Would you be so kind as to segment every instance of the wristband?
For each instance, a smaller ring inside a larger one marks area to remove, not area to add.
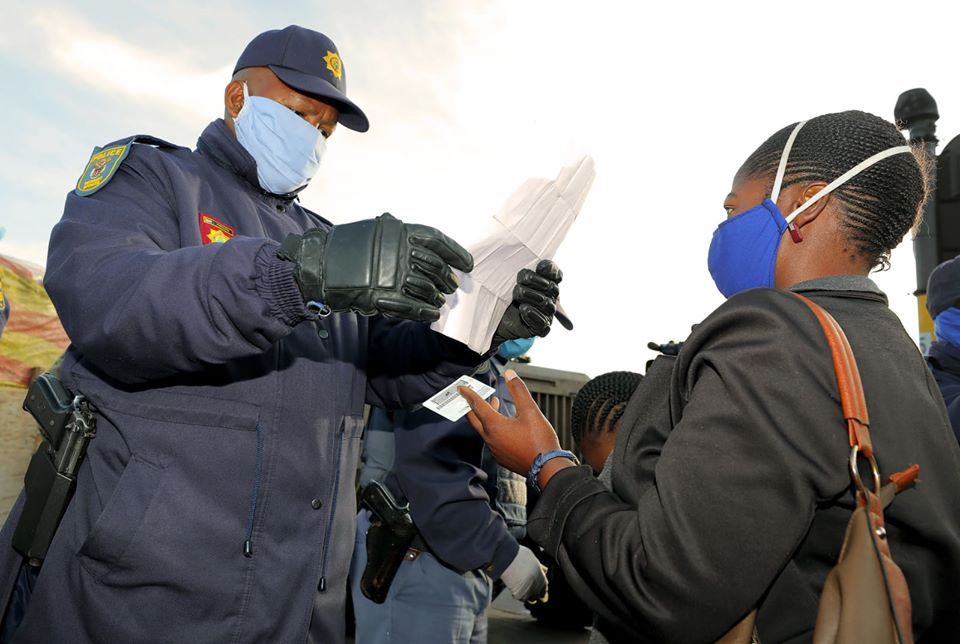
[[[544,453],[542,452],[538,454],[533,463],[527,477],[528,484],[532,486],[537,492],[541,491],[538,482],[539,473],[544,465],[549,461],[555,458],[561,457],[570,459],[574,464],[579,465],[580,463],[576,455],[569,451],[565,450],[554,450]]]

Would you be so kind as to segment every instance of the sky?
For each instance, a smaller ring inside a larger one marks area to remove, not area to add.
[[[576,327],[571,333],[558,327],[529,352],[535,364],[596,375],[609,370],[643,370],[649,341],[679,340],[722,301],[706,268],[707,251],[735,170],[764,139],[784,125],[829,112],[858,108],[890,119],[900,92],[925,86],[939,103],[941,147],[960,133],[960,98],[955,41],[960,5],[948,2],[847,2],[658,2],[535,0],[477,0],[225,1],[41,0],[6,5],[0,33],[0,71],[5,84],[0,155],[0,225],[6,229],[0,253],[43,264],[50,232],[93,147],[143,132],[192,148],[203,127],[223,113],[223,91],[240,51],[259,32],[295,23],[324,32],[337,43],[345,68],[348,94],[370,116],[371,130],[361,135],[341,127],[331,139],[319,173],[302,197],[302,204],[337,223],[363,219],[388,211],[405,221],[431,224],[467,246],[517,186],[530,176],[553,177],[563,164],[585,152],[595,157],[597,177],[583,210],[555,259],[563,269],[562,300]],[[912,336],[917,336],[914,262],[909,239],[894,252],[891,270],[874,276]]]

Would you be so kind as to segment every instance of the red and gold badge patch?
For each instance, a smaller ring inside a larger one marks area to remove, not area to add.
[[[235,229],[205,213],[201,212],[199,215],[199,222],[201,242],[205,245],[212,243],[223,243],[235,236]]]

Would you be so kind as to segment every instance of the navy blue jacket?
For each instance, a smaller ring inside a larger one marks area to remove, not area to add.
[[[395,427],[395,457],[393,472],[400,494],[409,501],[411,514],[421,535],[433,554],[444,563],[461,572],[483,568],[496,579],[516,556],[519,546],[501,515],[491,507],[496,501],[496,480],[488,487],[489,475],[481,469],[484,443],[465,417],[458,421],[451,422],[429,410],[422,409],[402,415]],[[501,398],[504,413],[512,413],[512,401],[506,388],[494,368],[474,377],[497,388],[497,396]]]
[[[954,433],[960,438],[960,349],[954,345],[943,341],[933,342],[929,348],[926,357],[927,363],[931,370],[942,394]]]
[[[66,386],[89,397],[98,410],[98,431],[79,474],[77,491],[48,554],[17,642],[342,642],[345,591],[353,541],[356,471],[364,402],[397,409],[418,403],[482,361],[477,354],[419,323],[337,314],[320,321],[310,316],[292,277],[293,264],[275,258],[284,236],[329,224],[292,199],[266,194],[258,186],[255,163],[219,119],[203,131],[196,151],[177,146],[136,144],[108,184],[90,196],[68,195],[62,220],[52,232],[45,283],[72,343],[61,370]],[[17,559],[8,545],[19,503],[1,535],[0,600],[7,594]],[[204,213],[234,237],[225,243],[204,243]]]

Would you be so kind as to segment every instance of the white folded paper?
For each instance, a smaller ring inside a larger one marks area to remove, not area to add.
[[[475,260],[474,270],[469,274],[458,273],[460,288],[448,298],[439,320],[432,325],[433,329],[465,344],[478,353],[485,353],[489,348],[495,331],[504,313],[511,302],[517,274],[523,268],[534,269],[540,260],[553,258],[567,232],[579,213],[595,177],[594,163],[591,157],[585,156],[562,169],[556,179],[531,178],[524,182],[507,201],[501,210],[487,224],[480,241],[468,247]]]

